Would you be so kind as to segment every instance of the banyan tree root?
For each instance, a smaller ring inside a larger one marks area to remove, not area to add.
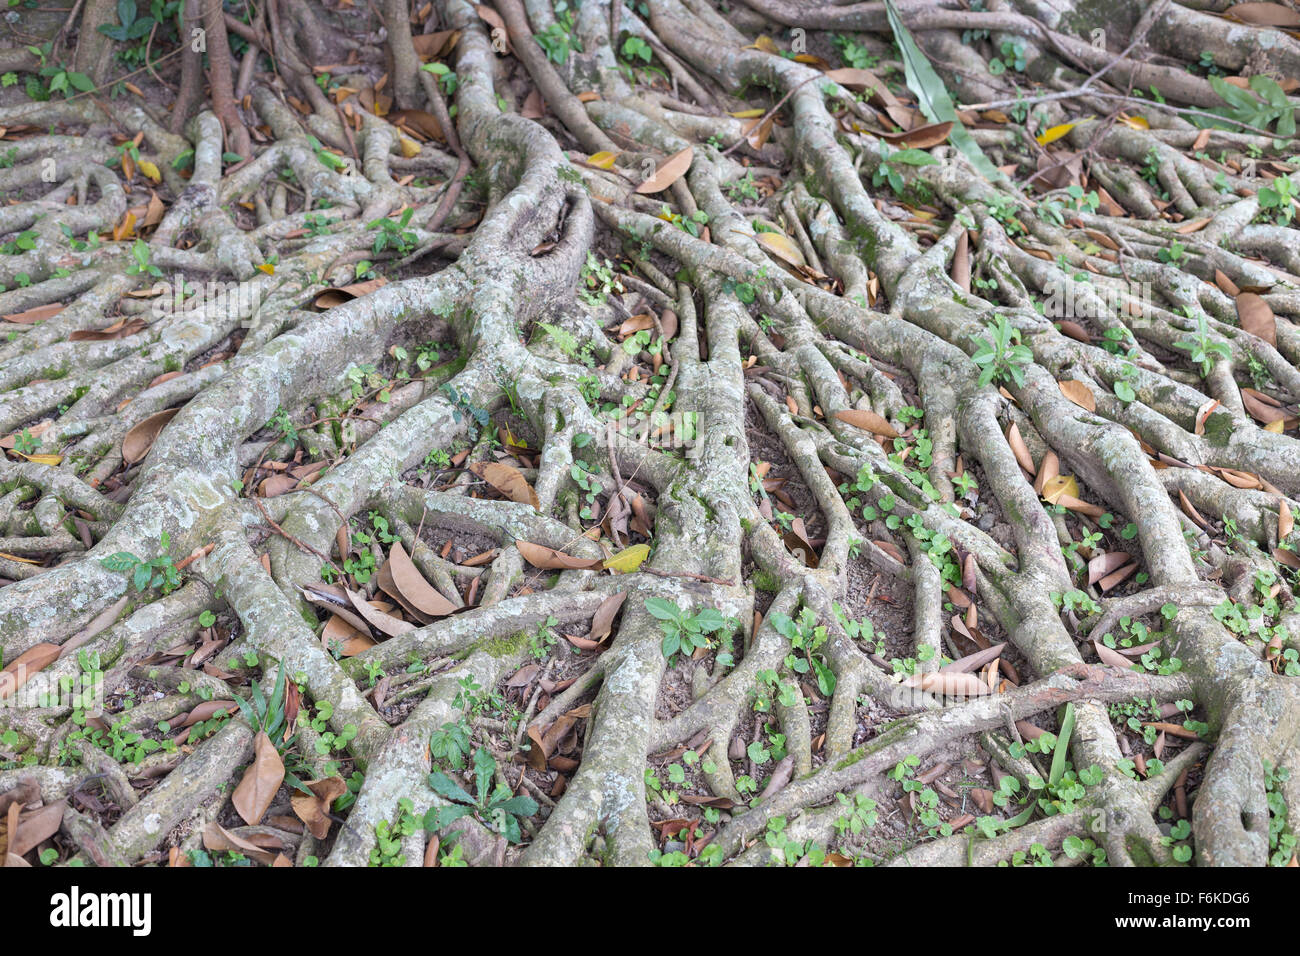
[[[311,833],[284,845],[284,860],[429,865],[449,855],[479,864],[801,863],[889,855],[863,836],[903,794],[904,863],[993,865],[1035,848],[1064,862],[1243,864],[1289,863],[1300,814],[1295,608],[1300,282],[1290,195],[1297,182],[1273,131],[1237,119],[1197,130],[1223,98],[1204,76],[1130,55],[1146,41],[1170,59],[1209,49],[1220,69],[1296,76],[1300,49],[1289,35],[1257,26],[1216,33],[1212,14],[1175,4],[1119,5],[1135,43],[1107,51],[1092,44],[1086,17],[1048,25],[1025,13],[752,0],[728,14],[695,0],[651,0],[640,12],[603,0],[558,13],[542,3],[440,1],[416,14],[401,1],[350,17],[307,4],[267,3],[250,25],[208,15],[211,97],[203,101],[197,59],[177,60],[175,112],[90,95],[0,106],[0,128],[39,127],[4,145],[0,365],[0,645],[5,663],[0,791],[73,801],[54,845],[68,858],[124,864],[248,846],[260,862],[292,806]],[[879,59],[900,23],[960,100],[985,166],[946,129],[876,135],[908,119],[908,93],[880,88],[863,69],[823,73],[826,58]],[[292,788],[252,817],[234,789],[269,749],[328,796],[312,815]],[[1013,89],[979,52],[1010,39],[1035,113],[1007,123]],[[105,713],[86,722],[86,702],[24,693],[97,677]],[[347,32],[372,33],[382,22],[388,57],[372,65]],[[437,611],[386,600],[416,574]],[[364,77],[392,70],[392,113]],[[312,65],[323,54],[344,65],[322,85]],[[816,56],[778,55],[811,32]],[[957,760],[970,799],[942,783]],[[1160,106],[1127,96],[1133,86],[1160,88]],[[123,705],[143,687],[157,694],[133,716]]]

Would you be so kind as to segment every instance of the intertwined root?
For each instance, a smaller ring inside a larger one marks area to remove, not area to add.
[[[1199,133],[1175,112],[1116,125],[1108,82],[1158,83],[1171,103],[1211,108],[1204,79],[1108,54],[1019,14],[918,9],[904,18],[938,63],[962,62],[962,99],[998,106],[1007,89],[944,30],[987,30],[1022,44],[1030,75],[1070,96],[1041,98],[1039,130],[1094,112],[1062,139],[1119,206],[1102,210],[1062,190],[1038,202],[941,145],[928,165],[892,163],[873,108],[805,63],[770,53],[704,2],[651,0],[645,21],[629,7],[587,0],[570,23],[538,4],[495,2],[514,53],[553,115],[538,123],[501,109],[522,90],[501,78],[507,46],[463,0],[443,0],[436,22],[454,31],[455,128],[435,76],[419,68],[402,1],[384,4],[398,107],[432,111],[450,137],[405,159],[403,131],[371,112],[337,113],[305,66],[324,41],[307,13],[300,50],[279,14],[251,31],[276,50],[284,84],[254,83],[245,109],[219,95],[177,135],[136,106],[114,107],[168,201],[147,239],[93,244],[137,203],[94,99],[39,104],[48,133],[19,140],[0,182],[22,200],[0,210],[0,238],[21,242],[0,259],[0,314],[61,305],[0,344],[0,430],[16,438],[0,478],[0,649],[69,681],[99,660],[110,705],[143,688],[155,699],[105,719],[143,734],[206,700],[230,700],[291,674],[304,698],[298,756],[314,776],[363,774],[356,797],[327,838],[293,837],[297,858],[363,866],[376,855],[377,830],[447,802],[427,785],[433,738],[465,721],[500,783],[545,805],[524,827],[526,864],[647,863],[681,829],[699,828],[683,848],[708,859],[768,863],[775,833],[786,863],[842,837],[853,800],[893,798],[900,775],[966,757],[966,785],[1014,776],[1025,794],[1048,774],[1020,738],[1055,728],[1086,794],[1043,798],[1053,815],[1028,823],[1016,803],[982,806],[981,833],[919,843],[902,862],[989,864],[1086,834],[1118,865],[1183,860],[1161,819],[1190,812],[1199,864],[1262,864],[1296,828],[1300,793],[1272,768],[1293,765],[1300,710],[1293,676],[1291,517],[1300,507],[1300,445],[1285,432],[1300,394],[1300,259],[1289,220],[1261,221],[1260,182],[1188,156],[1274,151],[1259,131]],[[253,730],[236,717],[181,755],[161,751],[123,767],[78,732],[67,702],[0,710],[0,792],[34,778],[46,803],[103,779],[119,814],[68,813],[63,846],[94,863],[132,863],[178,843],[193,850],[252,753]],[[348,535],[379,523],[458,612],[340,659],[319,635],[325,614],[303,591],[332,571],[359,588]],[[427,462],[463,445],[462,465],[492,460],[487,416],[513,450],[529,445],[535,505],[502,500],[451,468],[431,490]],[[884,10],[747,0],[752,11],[792,27],[890,33]],[[734,643],[665,661],[664,601],[685,619],[707,608],[738,625]],[[522,558],[521,540],[592,560],[633,541],[654,546],[646,564],[614,577],[586,567],[546,577]],[[575,666],[564,642],[527,668],[540,635],[579,629],[615,594],[626,595],[612,636]],[[166,556],[185,580],[139,594],[109,555]],[[671,96],[638,83],[617,57],[627,36],[644,38],[673,84]],[[972,131],[995,161],[1055,169],[1006,125]],[[475,863],[512,861],[482,813],[450,827]],[[311,304],[373,261],[399,279],[321,312]],[[634,192],[635,173],[692,146],[690,171],[653,198]],[[1134,24],[1138,35],[1204,30],[1206,15],[1169,6]],[[261,482],[294,453],[329,465],[275,498]],[[769,90],[783,126],[722,116],[757,86]],[[652,356],[607,335],[641,305],[650,315]],[[1243,328],[1232,286],[1260,289],[1276,324]],[[532,38],[555,28],[581,42],[559,67]],[[639,410],[655,432],[643,441],[611,425],[610,406]],[[467,566],[437,546],[455,540],[491,545],[490,564]],[[267,142],[232,170],[222,155],[250,124]],[[1088,569],[1123,552],[1138,575],[1117,588]],[[977,680],[942,662],[1002,641]],[[177,408],[142,461],[131,450],[152,415]],[[1118,668],[1106,634],[1135,646],[1147,670]],[[496,691],[518,697],[520,723],[483,712]],[[623,529],[598,544],[585,532],[621,508]],[[402,839],[407,864],[424,861],[427,835],[417,829]],[[194,641],[208,667],[177,667],[174,649]],[[1296,42],[1282,36],[1270,66],[1291,69]],[[456,354],[413,365],[431,341]],[[966,805],[925,821],[939,835]],[[598,272],[622,247],[627,275]],[[561,149],[616,152],[615,166]],[[176,289],[154,299],[138,295],[174,276]],[[1234,69],[1241,50],[1224,42],[1215,55]],[[186,299],[186,282],[230,292]],[[898,605],[887,633],[878,592]],[[27,106],[0,114],[4,127],[31,115]]]

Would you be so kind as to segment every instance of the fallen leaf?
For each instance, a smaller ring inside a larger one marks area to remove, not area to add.
[[[1084,382],[1076,380],[1058,381],[1058,386],[1067,399],[1090,412],[1096,412],[1095,398],[1091,390]]]
[[[1088,585],[1094,584],[1112,572],[1132,561],[1132,557],[1129,553],[1122,551],[1101,553],[1088,561]]]
[[[951,268],[951,277],[954,283],[965,293],[971,293],[971,274],[969,252],[969,236],[968,231],[964,230],[960,233],[955,248]]]
[[[516,546],[525,560],[537,568],[558,570],[599,568],[603,563],[602,559],[591,559],[581,558],[541,545],[521,540],[516,540]]]
[[[1215,268],[1215,284],[1226,294],[1234,298],[1240,294],[1240,291],[1236,284],[1225,274],[1220,270]]]
[[[204,828],[202,835],[203,844],[206,849],[220,852],[224,851],[240,853],[265,865],[273,865],[275,854],[250,841],[232,833],[213,821]]]
[[[387,279],[381,277],[339,287],[332,287],[321,292],[314,301],[315,306],[320,309],[330,309],[352,299],[366,295],[387,284]]]
[[[499,462],[475,462],[470,464],[468,470],[486,481],[509,500],[530,505],[535,509],[539,509],[539,501],[535,491],[519,470],[507,464]]]
[[[248,825],[257,825],[265,814],[284,779],[285,771],[283,762],[274,744],[265,732],[259,731],[254,742],[254,759],[231,797],[232,804]]]
[[[341,657],[351,657],[377,645],[369,635],[368,628],[364,631],[359,629],[339,614],[332,614],[321,632],[321,644],[328,652],[337,645],[340,649]]]
[[[318,840],[326,839],[332,822],[329,815],[333,802],[347,791],[347,785],[340,776],[331,776],[325,778],[303,782],[312,793],[307,794],[295,789],[291,799],[291,805],[294,812],[303,822],[311,834]]]
[[[385,118],[394,125],[403,126],[413,133],[418,134],[426,139],[445,141],[445,135],[436,117],[427,111],[415,109],[403,109],[390,111]]]
[[[1026,473],[1033,474],[1035,470],[1032,457],[1016,423],[1012,422],[1008,429],[1006,437],[1009,445],[1019,465]]]
[[[612,633],[613,622],[627,597],[626,592],[619,592],[604,599],[593,616],[588,638],[598,642],[602,641]]]
[[[147,323],[142,319],[136,318],[128,321],[124,319],[104,329],[98,330],[75,330],[68,337],[69,341],[111,341],[131,336],[147,327]]]
[[[1131,669],[1134,665],[1129,659],[1097,640],[1092,643],[1100,661],[1107,665],[1123,669]]]
[[[1203,530],[1208,530],[1208,523],[1199,513],[1195,508],[1182,490],[1178,491],[1180,506],[1189,519]]]
[[[122,444],[122,456],[124,464],[128,467],[141,461],[146,457],[162,430],[180,410],[180,408],[172,408],[155,413],[139,422],[126,432]]]
[[[13,313],[2,316],[4,321],[24,325],[32,324],[49,319],[63,311],[65,306],[59,302],[46,305],[39,306],[17,313]]]
[[[60,657],[61,647],[56,644],[43,642],[34,645],[12,660],[0,673],[0,699],[8,697],[34,675]]]
[[[1294,30],[1300,28],[1300,13],[1289,7],[1278,3],[1266,2],[1248,2],[1231,6],[1221,13],[1226,18],[1235,19],[1251,25],[1277,27]]]
[[[415,625],[381,611],[366,600],[363,594],[345,588],[346,593],[351,601],[353,606],[360,616],[370,625],[378,631],[389,636],[398,636],[415,629]]]
[[[1064,137],[1082,121],[1074,121],[1050,127],[1036,137],[1036,142],[1040,145],[1044,146]]]
[[[653,175],[637,187],[635,191],[640,194],[651,194],[663,191],[669,187],[686,173],[693,160],[693,147],[688,147],[670,156],[658,167]]]
[[[795,241],[783,233],[763,231],[755,234],[755,240],[768,252],[783,262],[793,266],[805,265],[806,261],[801,249]]]
[[[1044,483],[1043,491],[1041,493],[1042,497],[1051,504],[1056,504],[1061,495],[1066,495],[1077,500],[1079,492],[1077,481],[1073,476],[1057,475]]]
[[[973,674],[945,672],[935,672],[910,676],[902,682],[903,686],[916,688],[926,692],[948,697],[964,697],[988,695],[992,693],[986,684]]]
[[[978,670],[990,662],[998,659],[1006,645],[1005,642],[982,649],[973,654],[960,658],[940,668],[938,673],[967,673]]]
[[[1237,313],[1240,324],[1243,329],[1276,347],[1276,321],[1272,309],[1264,299],[1255,293],[1241,292],[1235,299]]]
[[[835,418],[855,427],[889,439],[898,438],[899,434],[888,421],[874,411],[862,409],[846,409],[836,412]]]
[[[429,617],[440,617],[449,615],[458,609],[455,605],[427,581],[410,559],[400,541],[392,543],[388,559],[381,570],[378,580],[379,586],[401,603],[410,605],[420,613]]]
[[[1097,583],[1103,593],[1112,589],[1137,571],[1139,565],[1135,562],[1126,565],[1100,579]]]
[[[951,121],[928,124],[897,133],[876,133],[879,137],[892,144],[917,149],[929,149],[946,141],[953,126]]]
[[[65,799],[18,815],[16,831],[9,832],[7,852],[21,858],[58,832],[67,806]]]
[[[603,562],[604,569],[613,571],[617,573],[629,573],[637,570],[650,554],[650,545],[642,543],[627,548]]]

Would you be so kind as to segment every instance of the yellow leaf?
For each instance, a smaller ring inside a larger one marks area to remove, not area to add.
[[[1044,483],[1042,497],[1051,504],[1056,504],[1058,499],[1065,495],[1078,500],[1079,488],[1076,480],[1073,476],[1065,475],[1057,475]]]
[[[1145,118],[1138,116],[1131,117],[1122,115],[1119,121],[1132,128],[1143,130],[1150,129],[1150,124]]]
[[[161,182],[161,175],[157,166],[149,160],[140,160],[137,165],[140,171],[146,175],[150,179],[155,182]]]
[[[1048,129],[1036,137],[1036,140],[1039,145],[1047,145],[1061,138],[1070,132],[1081,120],[1057,125]]]
[[[793,266],[799,266],[805,264],[805,259],[799,245],[788,236],[782,233],[768,232],[764,231],[755,234],[756,241],[772,254],[781,260]]]
[[[264,263],[257,266],[258,269],[268,275],[273,275],[275,271],[275,266],[271,263]]]
[[[409,138],[404,136],[399,136],[399,142],[402,154],[404,158],[412,158],[420,154],[421,150],[420,144]]]
[[[589,156],[587,160],[588,165],[605,170],[611,169],[614,165],[617,154],[610,151],[600,151]]]
[[[1263,426],[1264,430],[1278,434],[1284,433],[1285,419],[1283,418],[1279,418],[1269,422]]]
[[[651,551],[648,544],[638,544],[627,548],[603,562],[603,568],[619,573],[629,573],[637,570],[646,559]]]
[[[755,49],[775,55],[779,55],[780,49],[775,41],[771,38],[765,35],[760,35],[751,46],[745,48],[750,49]]]
[[[766,111],[761,108],[754,108],[729,113],[730,116],[743,119],[750,118],[756,118],[764,115]]]
[[[33,559],[7,553],[3,552],[0,552],[0,558],[1,558],[31,565],[36,565],[41,563]]]
[[[59,465],[64,457],[60,454],[36,454],[30,455],[15,451],[15,455],[16,453],[28,461],[39,464],[54,466]]]

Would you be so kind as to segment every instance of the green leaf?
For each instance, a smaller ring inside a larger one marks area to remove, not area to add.
[[[674,603],[662,598],[648,598],[645,602],[645,607],[648,613],[660,620],[675,621],[680,615],[680,609]]]
[[[949,122],[953,124],[949,137],[953,145],[963,153],[981,175],[995,183],[1006,178],[995,168],[959,119],[951,98],[942,81],[904,24],[892,0],[884,0],[890,25],[900,50],[904,64],[907,85],[916,96],[921,112],[932,122]]]
[[[472,796],[448,776],[440,771],[435,771],[428,776],[429,787],[446,799],[461,803],[473,805],[475,801]]]
[[[1066,756],[1075,721],[1074,711],[1072,703],[1067,703],[1058,739],[1053,751],[1053,758],[1048,784],[1054,788],[1061,780],[1065,771]]]
[[[430,831],[442,828],[463,817],[468,815],[473,811],[473,807],[460,804],[451,804],[436,808],[430,808],[425,816],[423,825],[425,829]]]
[[[139,563],[139,559],[133,554],[125,552],[118,552],[101,559],[100,563],[105,569],[116,572],[123,572],[131,570]]]
[[[538,812],[538,805],[532,798],[520,795],[512,798],[494,806],[493,809],[498,809],[510,814],[523,817],[530,817]]]

